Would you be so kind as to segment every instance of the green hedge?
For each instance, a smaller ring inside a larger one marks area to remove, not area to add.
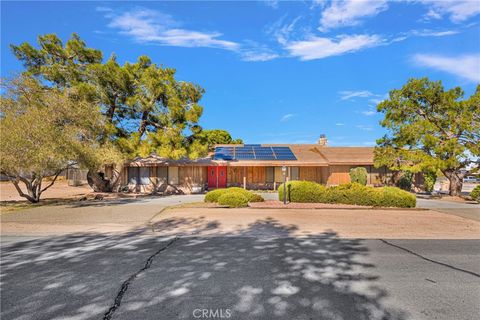
[[[480,185],[478,185],[471,191],[470,195],[472,199],[480,203]]]
[[[231,188],[218,189],[210,191],[205,195],[205,197],[204,201],[207,202],[218,202],[220,197],[224,195],[224,194],[235,193],[239,193],[243,195],[243,196],[247,198],[248,202],[262,202],[265,200],[259,195],[239,187],[229,187]]]
[[[227,192],[222,195],[218,198],[218,204],[222,205],[226,205],[232,208],[247,207],[249,201],[247,197],[246,197],[244,193],[235,191],[231,191],[233,192]]]
[[[335,203],[361,205],[383,207],[416,207],[416,198],[413,194],[395,187],[389,187],[375,188],[370,186],[366,186],[356,183],[350,183],[331,187],[327,187],[313,182],[305,181],[292,181],[287,183],[287,200],[291,202],[324,203]],[[283,184],[279,188],[279,200],[283,202]]]

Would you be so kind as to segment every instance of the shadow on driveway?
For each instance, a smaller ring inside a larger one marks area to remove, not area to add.
[[[113,303],[123,282],[136,273],[123,296],[120,306],[112,314],[112,319],[194,319],[194,309],[222,310],[223,314],[229,309],[233,319],[406,319],[405,313],[385,306],[383,301],[389,294],[377,284],[378,277],[375,273],[375,265],[365,262],[369,252],[361,240],[341,239],[332,230],[313,237],[294,238],[290,236],[296,226],[283,225],[272,219],[257,220],[242,232],[230,237],[181,237],[169,247],[155,256],[150,267],[140,272],[145,267],[147,259],[171,240],[163,237],[149,237],[134,233],[117,236],[107,236],[82,234],[16,243],[3,247],[1,260],[2,276],[1,319],[102,319]],[[198,219],[173,219],[155,227],[160,231],[186,224],[193,225],[198,229],[215,229],[219,224]]]

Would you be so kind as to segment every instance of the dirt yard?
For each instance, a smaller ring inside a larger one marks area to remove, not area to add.
[[[48,189],[42,194],[41,199],[63,199],[75,197],[79,197],[89,193],[93,190],[87,185],[75,187],[68,185],[67,181],[57,181],[53,186]],[[18,193],[13,184],[7,181],[2,181],[0,184],[0,201],[24,201],[27,199],[20,197]],[[26,192],[25,188],[23,192]]]
[[[388,239],[480,239],[480,222],[434,211],[426,210],[389,210],[373,209],[369,210],[329,209],[255,209],[251,208],[237,209],[205,208],[181,208],[177,209],[169,209],[157,216],[152,222],[156,232],[162,235],[166,234],[193,235],[207,235],[256,236],[260,235],[275,236],[310,236],[327,232],[335,232],[339,237],[352,238],[375,239],[381,238]]]

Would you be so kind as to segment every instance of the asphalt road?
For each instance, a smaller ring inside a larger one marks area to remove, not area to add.
[[[289,228],[269,223],[251,228],[270,229],[269,237],[242,236],[236,237],[185,237],[174,239],[140,235],[134,233],[112,236],[74,235],[34,239],[2,245],[1,320],[14,319],[143,319],[200,319],[204,308],[211,315],[230,315],[229,319],[469,319],[474,319],[479,315],[480,283],[480,240],[363,240],[338,238],[335,233],[325,233],[315,237],[293,238],[288,236]]]
[[[94,319],[320,319],[477,319],[480,309],[480,240],[380,240],[344,239],[331,232],[294,239],[290,226],[264,221],[252,225],[237,237],[193,237],[167,238],[140,230],[115,234],[83,233],[35,236],[18,234],[2,238],[0,267],[1,305],[0,319],[69,319],[73,320]],[[195,198],[170,197],[115,204],[90,203],[58,210],[64,217],[56,216],[50,210],[17,212],[15,221],[22,220],[26,223],[48,221],[55,223],[66,220],[70,223],[109,223],[114,218],[123,224],[133,226],[146,221],[167,205],[202,200]],[[453,211],[476,208],[433,200],[421,200],[418,204]],[[2,223],[14,217],[2,216]]]

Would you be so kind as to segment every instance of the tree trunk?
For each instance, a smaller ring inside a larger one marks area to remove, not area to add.
[[[87,179],[88,183],[92,189],[96,192],[118,192],[120,188],[123,165],[121,170],[116,170],[114,166],[113,171],[113,176],[111,179],[107,179],[102,173],[97,172],[94,170],[90,169],[87,174]]]
[[[2,172],[12,183],[20,196],[25,198],[32,203],[39,203],[41,194],[53,185],[57,179],[61,172],[68,168],[68,165],[67,168],[58,170],[55,174],[53,179],[47,186],[42,189],[42,183],[45,176],[41,175],[32,174],[31,178],[23,177],[18,174],[14,175],[7,174],[6,172]],[[25,194],[22,190],[19,185],[20,181],[24,183],[27,193]]]
[[[87,181],[91,188],[96,192],[112,192],[109,180],[105,179],[105,177],[95,170],[90,169],[87,174]]]
[[[449,186],[449,195],[452,196],[460,196],[463,184],[463,180],[464,174],[463,174],[458,171],[453,169],[448,169],[450,170],[444,170],[443,172],[444,174],[448,179],[450,183]]]
[[[148,117],[149,113],[149,111],[143,111],[141,119],[141,122],[138,131],[139,137],[139,141],[140,141],[142,137],[146,130]]]

